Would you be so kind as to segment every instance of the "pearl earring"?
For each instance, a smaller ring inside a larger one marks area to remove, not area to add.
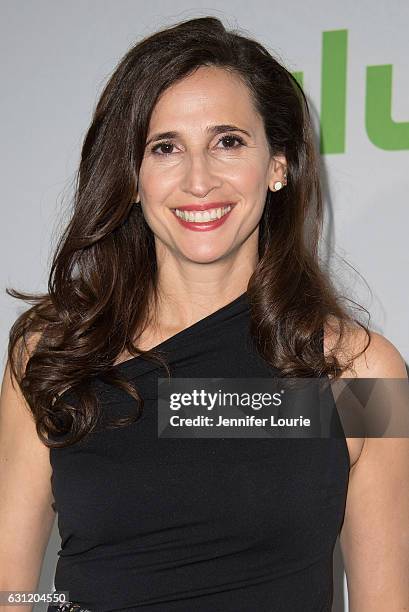
[[[274,191],[276,191],[280,190],[283,186],[282,182],[278,181],[277,180],[274,184]]]

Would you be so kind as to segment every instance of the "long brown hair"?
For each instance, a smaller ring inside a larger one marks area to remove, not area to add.
[[[348,312],[319,262],[318,247],[323,221],[323,210],[318,161],[308,103],[299,82],[261,44],[233,30],[228,31],[216,17],[203,17],[182,22],[146,37],[130,49],[119,63],[101,94],[83,144],[76,182],[72,217],[58,243],[51,266],[47,293],[37,295],[6,289],[8,294],[33,304],[15,322],[10,331],[8,355],[12,371],[35,418],[39,438],[49,447],[72,445],[94,428],[98,417],[98,403],[91,386],[95,376],[122,388],[134,397],[138,408],[136,416],[112,421],[113,426],[125,425],[138,419],[144,402],[134,385],[124,379],[113,365],[124,350],[133,356],[142,355],[169,368],[158,350],[142,351],[137,347],[137,340],[147,324],[149,304],[157,300],[157,272],[154,239],[139,206],[133,205],[151,114],[159,95],[168,87],[203,65],[220,67],[240,77],[247,86],[257,111],[263,120],[271,155],[284,154],[287,161],[287,187],[273,194],[268,190],[259,229],[259,261],[249,281],[247,291],[251,309],[251,331],[261,356],[288,377],[337,376],[345,370],[334,354],[324,357],[321,344],[323,325],[333,316],[339,323],[339,345],[346,323],[358,323],[368,334],[368,329]],[[82,400],[76,408],[59,398],[65,389],[75,389]],[[70,432],[70,438],[62,443],[50,440],[47,436]],[[28,341],[35,336],[39,339],[26,361]]]

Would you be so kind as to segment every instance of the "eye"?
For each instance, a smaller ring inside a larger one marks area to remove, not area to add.
[[[244,140],[240,137],[235,135],[230,134],[222,137],[218,142],[218,144],[221,142],[227,143],[231,143],[235,141],[239,143],[238,145],[223,147],[221,148],[234,149],[239,148],[245,144]]]
[[[171,154],[171,152],[169,151],[159,153],[158,151],[163,147],[167,147],[171,148],[174,147],[173,143],[164,141],[155,145],[151,148],[151,152],[157,155],[166,156]]]

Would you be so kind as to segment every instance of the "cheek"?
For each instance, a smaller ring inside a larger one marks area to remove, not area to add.
[[[265,193],[267,189],[267,181],[266,174],[263,168],[250,164],[246,164],[234,171],[229,173],[230,182],[234,185],[236,189],[249,198],[252,199],[253,197],[257,199],[260,195]]]
[[[149,207],[165,201],[175,190],[176,185],[174,173],[157,168],[149,164],[142,164],[139,174],[139,194],[143,202]]]

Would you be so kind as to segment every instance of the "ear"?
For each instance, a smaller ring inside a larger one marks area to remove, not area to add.
[[[276,155],[271,158],[269,173],[269,181],[268,186],[271,191],[275,191],[274,185],[277,181],[281,182],[284,187],[287,183],[287,164],[285,156],[281,155]]]

